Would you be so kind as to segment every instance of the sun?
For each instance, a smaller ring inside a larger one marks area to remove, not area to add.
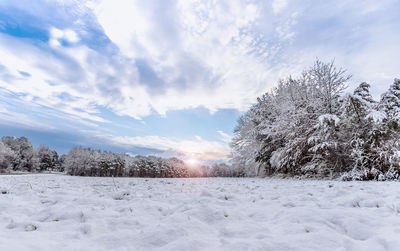
[[[198,160],[193,158],[188,158],[190,159],[185,160],[186,164],[188,164],[188,165],[193,167],[194,166],[198,165],[199,161]]]

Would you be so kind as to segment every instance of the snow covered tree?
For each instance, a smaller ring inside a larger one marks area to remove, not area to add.
[[[312,92],[314,96],[322,100],[322,106],[325,110],[324,113],[329,114],[335,114],[337,107],[337,101],[341,95],[343,91],[347,88],[347,82],[351,77],[351,75],[347,75],[345,70],[336,68],[333,60],[329,63],[325,63],[317,59],[313,66],[303,75],[306,77],[306,81],[310,84]]]
[[[347,175],[347,179],[383,179],[397,177],[400,156],[399,147],[400,81],[396,80],[378,105],[370,93],[370,85],[364,82],[355,89],[353,94],[342,97],[342,93],[347,86],[347,82],[351,76],[346,74],[346,71],[335,67],[333,62],[325,63],[317,60],[311,68],[304,71],[300,77],[296,78],[291,77],[281,80],[276,88],[269,93],[264,94],[239,120],[232,143],[233,165],[237,170],[244,170],[248,176],[255,175],[281,173],[289,175],[307,175],[323,177],[336,177],[343,174]]]
[[[390,128],[394,130],[398,130],[400,126],[400,79],[395,79],[393,84],[392,84],[387,92],[383,94],[379,105],[381,111],[385,112],[386,113]]]
[[[249,172],[249,168],[245,168],[247,174],[251,175],[263,173],[270,174],[275,172],[297,174],[310,171],[311,162],[316,159],[314,155],[320,154],[322,148],[315,152],[309,150],[317,144],[321,145],[326,138],[319,137],[319,142],[308,140],[312,137],[315,141],[319,135],[326,132],[326,128],[317,127],[321,124],[319,120],[320,116],[333,117],[339,114],[339,107],[338,102],[340,95],[345,88],[350,76],[346,74],[344,70],[336,68],[333,63],[324,63],[318,60],[311,68],[304,71],[299,78],[290,77],[279,81],[278,87],[271,92],[263,95],[257,102],[239,121],[232,144],[235,166],[250,165],[263,168],[264,172]],[[308,168],[300,168],[304,165]]]
[[[16,155],[11,148],[6,145],[1,141],[0,142],[0,173],[2,172],[9,171],[13,166],[13,162],[15,161]]]
[[[333,174],[341,171],[343,167],[343,160],[341,154],[339,140],[340,137],[338,127],[339,127],[340,119],[336,115],[330,114],[324,114],[319,116],[317,124],[313,128],[314,130],[308,139],[308,153],[311,158],[309,162],[302,167],[302,173],[311,173],[323,177],[333,177]]]
[[[37,151],[37,155],[39,163],[39,170],[42,171],[49,170],[53,170],[57,168],[58,160],[58,155],[56,151],[52,150],[50,150],[47,146],[43,145],[40,145]]]
[[[383,127],[382,122],[385,116],[377,110],[377,102],[372,97],[369,91],[370,85],[364,82],[357,87],[352,95],[346,95],[342,100],[342,106],[343,112],[341,115],[341,126],[340,130],[342,134],[342,142],[344,152],[349,154],[343,156],[346,160],[347,164],[344,170],[348,172],[344,175],[346,179],[358,179],[362,180],[369,179],[377,179],[380,173],[379,168],[380,170],[379,149],[382,139],[382,131]]]
[[[15,138],[15,137],[6,136],[2,138],[2,142],[10,148],[11,148],[16,155],[16,157],[13,162],[12,170],[27,171],[33,171],[37,170],[38,166],[38,162],[32,145],[26,137]]]
[[[384,172],[381,179],[396,179],[400,178],[400,79],[395,79],[393,84],[392,84],[387,92],[382,95],[378,108],[381,113],[383,113],[382,117],[384,118],[379,131],[384,139],[379,146],[380,148],[380,160],[383,165],[382,172]]]
[[[233,153],[233,161],[236,169],[249,175],[255,175],[259,173],[260,164],[256,162],[257,155],[261,148],[263,142],[259,140],[258,131],[258,121],[256,120],[257,116],[253,113],[256,109],[251,109],[238,120],[238,124],[235,129],[234,132],[235,135],[232,141],[231,146]],[[259,98],[259,103],[263,102]],[[242,169],[246,167],[246,170]]]
[[[70,150],[68,154],[64,154],[59,158],[57,152],[44,145],[40,145],[36,151],[35,151],[27,138],[3,137],[0,142],[0,172],[17,171],[37,171],[58,170],[66,173],[70,175],[87,176],[114,177],[126,176],[133,177],[146,177],[153,178],[160,177],[164,178],[179,177],[207,177],[209,174],[210,167],[205,165],[199,165],[195,167],[191,167],[181,160],[177,158],[163,158],[156,156],[133,156],[126,154],[120,154],[107,151],[96,150],[89,148],[79,147],[75,147]],[[222,165],[223,172],[219,175],[228,176],[238,176],[238,171],[232,171],[230,166]]]
[[[208,174],[212,177],[239,177],[243,176],[242,174],[237,172],[237,170],[235,170],[235,168],[225,163],[223,163],[213,164],[210,170],[210,174]]]

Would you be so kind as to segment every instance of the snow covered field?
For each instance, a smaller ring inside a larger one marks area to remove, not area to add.
[[[305,181],[272,179],[226,178],[164,179],[74,177],[59,175],[31,175],[0,176],[0,250],[8,251],[15,250],[400,250],[400,182],[361,182]]]

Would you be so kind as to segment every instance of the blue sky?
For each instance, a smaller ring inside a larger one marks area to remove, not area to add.
[[[400,74],[400,17],[400,1],[311,1],[307,0],[239,1],[226,0],[216,1],[95,0],[87,1],[4,0],[0,2],[0,135],[27,136],[36,144],[44,143],[64,153],[74,145],[79,145],[135,154],[153,154],[211,161],[228,159],[230,138],[237,119],[261,94],[272,89],[281,77],[298,74],[317,58],[327,61],[334,59],[338,65],[348,69],[353,75],[349,90],[363,80],[371,84],[374,96],[378,97]]]

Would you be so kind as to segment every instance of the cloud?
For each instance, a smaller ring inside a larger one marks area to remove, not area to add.
[[[3,79],[2,87],[17,93],[24,93],[37,103],[51,107],[57,107],[67,113],[97,122],[106,121],[99,115],[96,107],[106,107],[121,116],[125,115],[138,119],[145,117],[155,112],[165,115],[167,111],[204,107],[215,113],[218,109],[231,108],[244,111],[261,91],[266,89],[265,80],[268,73],[268,64],[255,51],[254,45],[261,38],[250,30],[259,15],[257,4],[252,4],[225,2],[211,3],[167,2],[160,7],[158,2],[151,1],[145,4],[141,2],[121,1],[116,4],[112,1],[100,1],[98,5],[91,4],[96,17],[108,37],[118,48],[120,52],[114,52],[110,44],[98,51],[81,41],[77,32],[70,28],[49,27],[49,48],[44,44],[38,46],[30,41],[17,39],[6,35],[0,35],[1,57],[10,59],[4,62],[13,78]],[[14,75],[17,70],[31,73],[29,83]],[[164,14],[155,16],[159,8],[167,8]],[[81,10],[83,6],[77,5],[77,10]],[[59,98],[67,96],[72,99]],[[196,23],[201,18],[201,24]]]
[[[276,14],[277,14],[283,10],[287,5],[288,4],[288,0],[273,0],[272,3],[273,12]]]
[[[15,127],[18,126],[22,126],[26,128],[37,129],[44,129],[48,130],[55,129],[55,127],[42,121],[38,120],[27,114],[19,113],[12,110],[6,108],[7,105],[1,102],[0,105],[3,107],[0,107],[0,124],[7,125]]]
[[[99,115],[98,106],[109,107],[117,113],[134,117],[149,113],[149,107],[145,105],[141,110],[140,98],[147,95],[139,95],[145,88],[134,85],[137,77],[135,70],[124,65],[123,60],[118,58],[109,58],[83,45],[69,48],[55,48],[51,51],[35,47],[26,41],[22,41],[0,33],[0,57],[8,60],[1,62],[8,71],[0,79],[0,86],[11,92],[21,94],[37,104],[57,109],[66,113],[85,119],[97,122],[107,122]],[[27,80],[16,74],[22,70],[30,73],[31,77]],[[118,75],[122,79],[115,79],[114,75]]]
[[[79,38],[76,32],[70,29],[61,30],[53,27],[50,31],[51,37],[49,42],[51,46],[61,46],[62,42],[75,43],[79,42]]]
[[[223,142],[230,143],[232,139],[232,136],[231,136],[224,132],[220,130],[217,131],[220,136],[221,136],[221,139]]]
[[[8,110],[4,107],[0,107],[0,113],[8,113]]]
[[[55,128],[45,123],[32,119],[30,116],[22,114],[16,114],[12,113],[0,112],[0,122],[1,124],[10,125],[21,125],[28,128],[42,129],[46,128],[47,129],[55,129]]]
[[[316,4],[312,1],[298,3],[291,2],[283,12],[296,13],[295,20],[290,29],[295,32],[289,44],[285,46],[285,54],[290,55],[291,65],[295,65],[291,73],[300,72],[299,66],[303,68],[311,64],[317,57],[325,61],[335,60],[337,65],[346,69],[353,75],[350,91],[363,80],[372,84],[372,90],[376,97],[384,91],[398,74],[400,63],[396,60],[400,55],[397,45],[400,41],[400,36],[392,31],[400,28],[400,22],[395,20],[396,13],[400,10],[400,6],[393,1],[388,1],[377,5],[375,1],[367,1],[360,5],[355,1],[339,1],[335,9],[328,3],[322,3]]]
[[[176,156],[181,156],[192,157],[206,161],[209,160],[229,160],[230,151],[229,147],[224,143],[216,141],[211,141],[205,140],[200,137],[196,136],[192,139],[183,139],[155,136],[138,136],[134,137],[122,136],[117,136],[100,134],[95,137],[102,138],[112,144],[119,146],[124,146],[128,147],[131,146],[156,149],[161,151],[168,155],[172,153]]]
[[[271,89],[280,77],[297,73],[317,57],[330,59],[336,58],[337,62],[354,69],[357,80],[365,76],[381,82],[395,73],[397,56],[395,47],[400,38],[391,31],[400,24],[394,21],[395,9],[382,19],[383,23],[366,21],[366,15],[380,17],[394,4],[389,1],[379,6],[372,1],[360,6],[354,2],[339,1],[335,8],[325,3],[276,1],[269,2],[255,1],[240,2],[234,1],[144,1],[122,0],[117,2],[109,0],[101,0],[79,3],[71,1],[65,5],[74,10],[70,16],[61,16],[63,22],[57,26],[46,20],[48,28],[48,47],[44,44],[37,45],[28,40],[16,39],[3,34],[0,38],[1,57],[9,59],[2,62],[10,73],[3,77],[2,87],[17,93],[24,93],[35,102],[51,107],[57,107],[67,113],[96,122],[106,122],[98,111],[98,107],[104,107],[119,115],[141,119],[156,112],[164,116],[168,111],[204,107],[212,112],[228,108],[245,111],[258,95]],[[94,50],[97,43],[91,44],[90,30],[102,30],[109,42]],[[17,71],[30,72],[30,79],[22,78]],[[59,12],[60,5],[52,5],[51,12]],[[62,98],[67,96],[72,98],[67,100]],[[376,47],[384,53],[377,52]]]
[[[142,1],[120,1],[118,5],[113,1],[104,0],[94,7],[94,11],[100,24],[109,38],[121,51],[122,55],[146,63],[162,85],[156,87],[164,91],[154,95],[150,95],[146,101],[152,109],[161,114],[165,114],[169,110],[176,110],[192,108],[203,106],[213,112],[219,109],[230,108],[244,111],[259,93],[267,88],[265,84],[269,64],[257,52],[262,43],[260,35],[251,31],[259,15],[260,6],[256,3],[247,3],[228,1],[220,1],[216,2],[208,1],[195,2],[185,1],[166,1],[162,3],[148,0],[145,5]],[[140,83],[144,85],[149,83]]]
[[[0,107],[1,105],[0,114],[0,124],[4,124],[21,127],[26,127],[39,130],[53,130],[58,129],[71,130],[76,132],[83,128],[97,128],[99,125],[86,120],[72,114],[67,114],[62,110],[55,108],[48,107],[32,102],[31,96],[17,95],[7,90],[0,88]]]

